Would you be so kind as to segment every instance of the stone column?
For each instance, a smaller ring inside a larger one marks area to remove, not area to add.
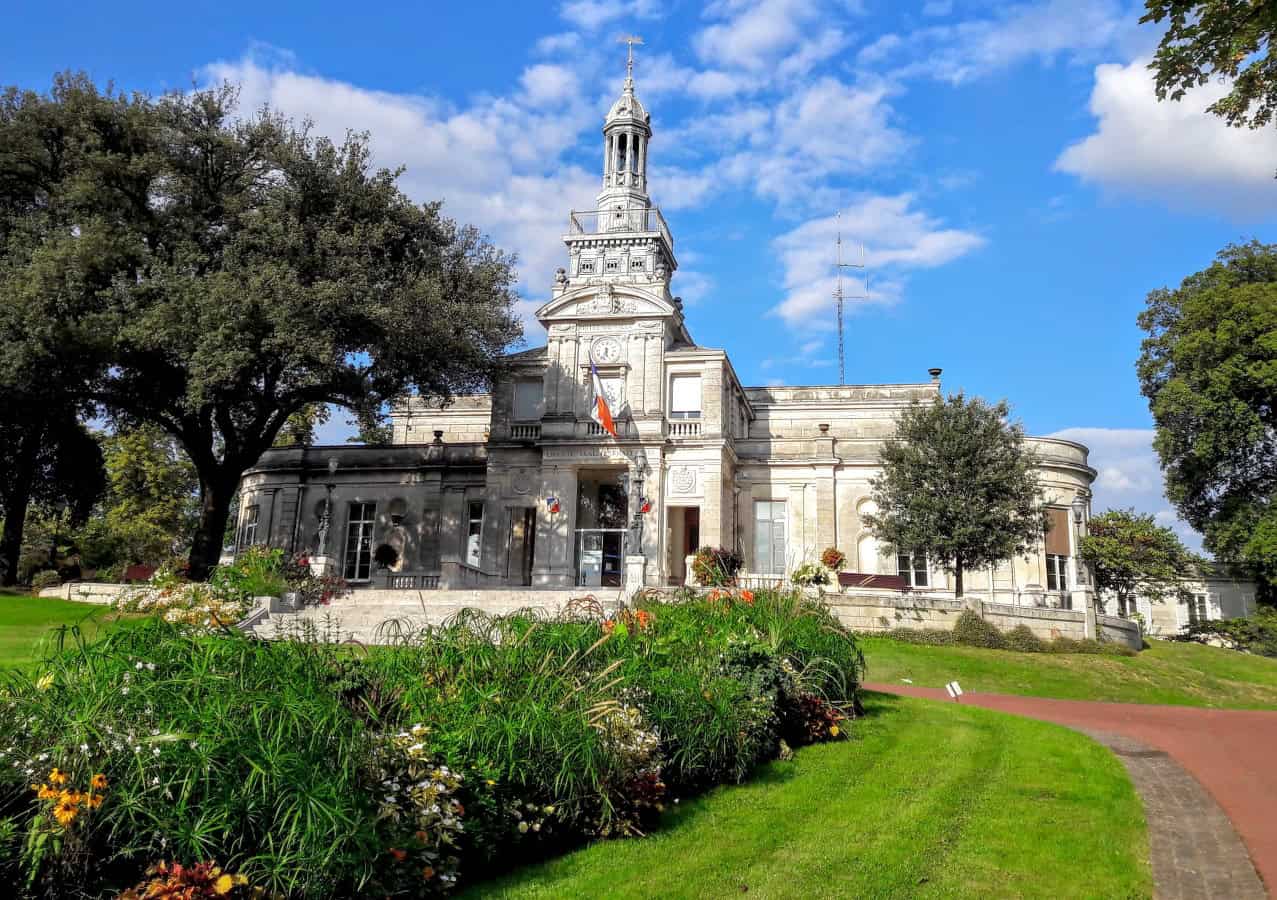
[[[646,138],[640,138],[638,142],[638,151],[639,151],[637,172],[639,177],[639,184],[640,188],[645,187],[646,161],[646,147],[648,142]]]
[[[644,395],[643,405],[648,414],[661,415],[665,406],[662,401],[663,391],[663,371],[662,334],[647,334],[645,338],[644,367],[643,375]]]
[[[700,515],[700,545],[705,546],[717,547],[724,545],[726,530],[723,523],[724,511],[722,501],[723,493],[721,462],[715,461],[703,465],[700,471],[702,494],[702,503]]]
[[[574,466],[552,467],[542,469],[534,552],[533,585],[545,587],[572,587],[575,583],[575,535],[577,496],[577,472]],[[558,513],[550,512],[545,499],[552,496],[557,498],[561,507]]]
[[[643,495],[651,502],[651,511],[643,517],[642,553],[646,557],[644,581],[649,585],[658,585],[664,582],[666,556],[664,544],[666,525],[666,518],[664,478],[665,465],[659,448],[647,448],[648,471],[644,475]]]
[[[815,484],[816,550],[817,557],[827,547],[834,546],[836,507],[832,466],[827,476],[822,473]]]

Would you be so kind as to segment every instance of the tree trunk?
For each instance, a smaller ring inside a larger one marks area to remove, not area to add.
[[[36,464],[44,429],[40,427],[27,428],[21,439],[11,492],[7,499],[3,533],[0,537],[0,560],[3,564],[3,569],[0,573],[0,585],[10,586],[16,583],[26,516],[30,501]]]
[[[217,564],[221,555],[224,534],[232,500],[241,473],[230,474],[222,469],[211,475],[200,473],[201,485],[201,506],[199,524],[194,535],[188,561],[188,577],[195,581],[204,581]]]
[[[963,577],[963,565],[961,560],[956,560],[954,572],[955,578],[955,598],[960,599],[964,596]]]

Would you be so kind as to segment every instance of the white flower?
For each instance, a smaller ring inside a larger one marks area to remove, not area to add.
[[[157,666],[153,663],[147,663],[146,668],[151,671],[155,671]]]
[[[43,762],[49,760],[49,754],[47,753],[39,754],[38,761]]]
[[[520,833],[527,833],[529,826],[527,822],[521,821],[518,825],[518,829]]]
[[[129,688],[126,686],[121,689],[121,694],[126,695],[129,693]]]
[[[144,668],[144,666],[143,662],[139,661],[135,664],[135,669],[140,670]]]
[[[152,752],[154,757],[155,755],[157,758],[160,754],[160,750],[157,746],[155,749],[154,747]]]

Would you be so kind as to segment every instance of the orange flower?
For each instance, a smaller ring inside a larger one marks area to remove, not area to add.
[[[108,781],[105,775],[101,773],[93,774],[90,784],[91,788],[96,791],[104,791],[108,786]]]
[[[605,634],[612,634],[615,628],[615,622],[609,619],[602,623],[602,629]]]
[[[751,590],[745,589],[740,592],[740,599],[744,602],[752,605],[755,599],[755,595]]]
[[[32,789],[37,791],[37,795],[40,800],[46,800],[53,799],[59,796],[59,791],[47,784],[31,785]]]
[[[432,879],[435,875],[435,870],[430,866],[425,866],[422,871],[422,875],[424,880],[428,880]]]
[[[637,623],[640,629],[646,629],[652,620],[652,615],[645,610],[639,610],[636,614]]]
[[[103,801],[102,795],[98,794],[89,794],[87,801],[87,805],[92,809],[96,809],[100,807]]]
[[[388,849],[389,854],[398,862],[403,862],[407,857],[407,852],[401,849],[392,847]]]
[[[66,773],[62,772],[59,768],[55,767],[51,771],[48,779],[51,784],[56,785],[66,784],[70,777]]]

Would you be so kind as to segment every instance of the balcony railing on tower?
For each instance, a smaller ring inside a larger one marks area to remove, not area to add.
[[[571,211],[569,222],[569,235],[581,234],[642,233],[659,232],[669,247],[674,247],[671,233],[658,207],[584,211]]]

